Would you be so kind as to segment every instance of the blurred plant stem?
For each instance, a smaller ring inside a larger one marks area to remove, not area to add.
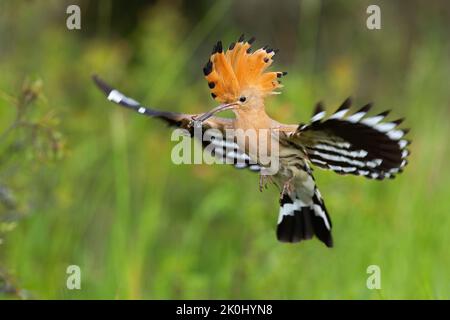
[[[42,110],[35,111],[34,105],[38,100],[45,101],[42,92],[42,80],[31,81],[25,80],[21,90],[17,97],[12,96],[0,91],[0,98],[13,106],[16,110],[12,121],[0,135],[0,247],[3,243],[5,235],[15,229],[18,221],[27,214],[27,205],[23,204],[27,201],[22,193],[17,198],[14,191],[19,183],[21,171],[18,167],[23,168],[37,163],[44,164],[53,159],[59,158],[62,154],[63,143],[61,134],[54,128],[57,124],[52,111],[42,114]],[[6,271],[0,269],[0,293],[11,295],[20,298],[28,298],[26,291],[17,288],[13,281]],[[18,187],[23,190],[23,186]],[[37,158],[39,162],[34,161]]]

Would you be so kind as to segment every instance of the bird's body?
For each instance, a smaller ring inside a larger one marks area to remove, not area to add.
[[[257,149],[261,146],[267,147],[266,151],[257,150],[263,154],[268,154],[271,159],[273,149],[271,146],[277,145],[277,169],[275,174],[266,176],[262,168],[261,172],[260,189],[261,191],[267,176],[280,190],[280,209],[277,232],[277,238],[284,242],[298,242],[304,239],[311,239],[315,234],[330,248],[333,244],[331,236],[331,222],[326,211],[325,206],[315,183],[312,171],[307,161],[307,155],[303,149],[291,144],[288,139],[289,135],[294,133],[298,126],[283,125],[271,119],[266,115],[268,119],[264,122],[259,122],[260,126],[245,127],[244,130],[255,129],[258,137],[264,137],[271,142],[259,141],[252,148],[247,146],[239,145],[247,154],[263,168],[271,166],[269,165],[264,166],[259,158],[248,149]],[[251,118],[236,116],[241,121],[236,121],[236,129],[242,129],[240,122],[249,123]]]
[[[366,117],[372,105],[367,105],[347,117],[351,103],[349,98],[327,120],[322,105],[318,104],[309,123],[299,125],[278,123],[265,112],[265,98],[269,95],[279,93],[274,90],[281,87],[279,79],[285,72],[265,72],[272,62],[275,51],[266,46],[252,53],[250,48],[254,39],[245,42],[242,36],[238,42],[232,44],[226,52],[223,51],[221,41],[217,43],[208,62],[203,70],[213,98],[223,103],[207,113],[196,115],[174,113],[147,108],[110,87],[97,77],[93,77],[97,84],[107,95],[109,100],[135,110],[142,114],[162,119],[170,124],[188,130],[193,137],[194,127],[199,124],[202,129],[203,138],[209,136],[208,129],[216,129],[225,135],[220,138],[202,140],[203,146],[211,148],[212,154],[232,163],[238,168],[247,168],[260,173],[260,189],[268,179],[280,188],[280,207],[277,229],[277,238],[284,242],[296,242],[316,236],[329,247],[333,246],[331,231],[332,226],[324,202],[315,182],[310,164],[342,174],[353,174],[375,179],[393,178],[407,163],[409,152],[406,148],[410,142],[403,138],[407,130],[396,129],[403,119],[389,122],[382,122],[389,112],[384,112],[376,116]],[[218,118],[213,114],[230,109],[234,111],[235,119]],[[231,141],[227,135],[230,130],[233,134]]]

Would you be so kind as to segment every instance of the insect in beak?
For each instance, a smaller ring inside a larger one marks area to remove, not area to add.
[[[194,120],[202,122],[208,119],[218,112],[223,112],[221,111],[229,110],[233,109],[236,105],[239,105],[236,103],[230,103],[226,104],[222,104],[211,110],[201,115]]]

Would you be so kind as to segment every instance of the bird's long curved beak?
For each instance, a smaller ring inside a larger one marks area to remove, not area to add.
[[[194,120],[198,121],[203,122],[215,114],[223,111],[232,109],[238,104],[236,103],[227,103],[229,104],[224,104],[220,105],[213,109],[201,115]]]

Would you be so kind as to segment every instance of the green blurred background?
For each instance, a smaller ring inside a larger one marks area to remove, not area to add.
[[[450,53],[449,47],[450,5],[447,1],[255,1],[55,1],[0,1],[0,298],[115,299],[227,298],[316,299],[450,299],[450,171],[449,167]],[[175,166],[171,161],[170,130],[165,125],[108,103],[89,78],[94,72],[142,103],[163,109],[196,113],[215,107],[201,71],[214,43],[220,39],[229,44],[243,33],[257,36],[256,45],[280,48],[273,70],[288,71],[282,95],[267,100],[268,112],[281,122],[296,123],[308,120],[315,103],[322,99],[331,112],[350,94],[358,106],[374,100],[375,112],[393,108],[393,118],[406,117],[412,141],[410,163],[405,172],[394,180],[379,182],[316,170],[316,178],[334,223],[335,248],[329,250],[317,240],[288,245],[277,242],[274,233],[278,212],[278,191],[273,187],[263,193],[258,192],[258,175],[226,166],[189,165]],[[82,269],[81,291],[66,289],[66,268],[74,263]],[[76,3],[81,7],[81,30],[66,29],[66,6]],[[372,3],[381,7],[382,30],[366,29],[367,7]],[[368,265],[381,267],[381,290],[368,290],[366,284]]]

